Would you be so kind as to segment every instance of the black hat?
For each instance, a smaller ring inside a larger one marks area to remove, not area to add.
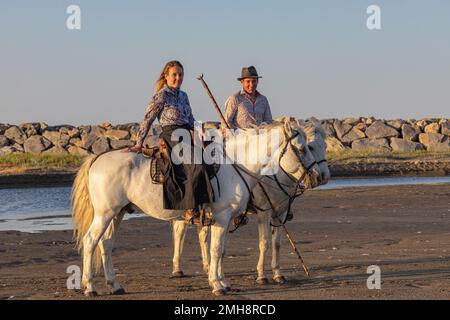
[[[259,76],[258,75],[258,74],[255,67],[254,66],[251,66],[247,67],[243,67],[241,73],[241,77],[236,79],[239,81],[240,81],[246,78],[263,78]]]

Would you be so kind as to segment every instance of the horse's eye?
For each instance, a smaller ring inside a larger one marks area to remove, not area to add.
[[[311,146],[309,146],[310,151],[314,151],[314,148]]]

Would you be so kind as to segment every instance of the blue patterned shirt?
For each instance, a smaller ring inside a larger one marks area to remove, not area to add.
[[[137,145],[142,146],[144,140],[153,122],[157,118],[162,126],[169,125],[189,125],[193,130],[194,126],[194,119],[187,94],[183,91],[171,88],[166,85],[156,93],[148,104],[145,116],[137,134]]]

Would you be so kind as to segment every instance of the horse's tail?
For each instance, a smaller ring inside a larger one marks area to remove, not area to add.
[[[76,247],[80,253],[83,248],[83,239],[89,228],[94,218],[94,210],[89,193],[89,171],[93,162],[97,159],[98,155],[92,155],[85,160],[79,169],[72,187],[71,200],[73,210],[72,214],[74,229],[74,237],[76,240]],[[101,253],[97,245],[97,247],[94,253],[94,265],[96,272],[101,268]]]

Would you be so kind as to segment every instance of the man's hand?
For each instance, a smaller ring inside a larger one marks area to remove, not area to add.
[[[232,133],[230,129],[226,128],[222,128],[222,134],[224,138],[230,138],[228,137],[232,136]]]

